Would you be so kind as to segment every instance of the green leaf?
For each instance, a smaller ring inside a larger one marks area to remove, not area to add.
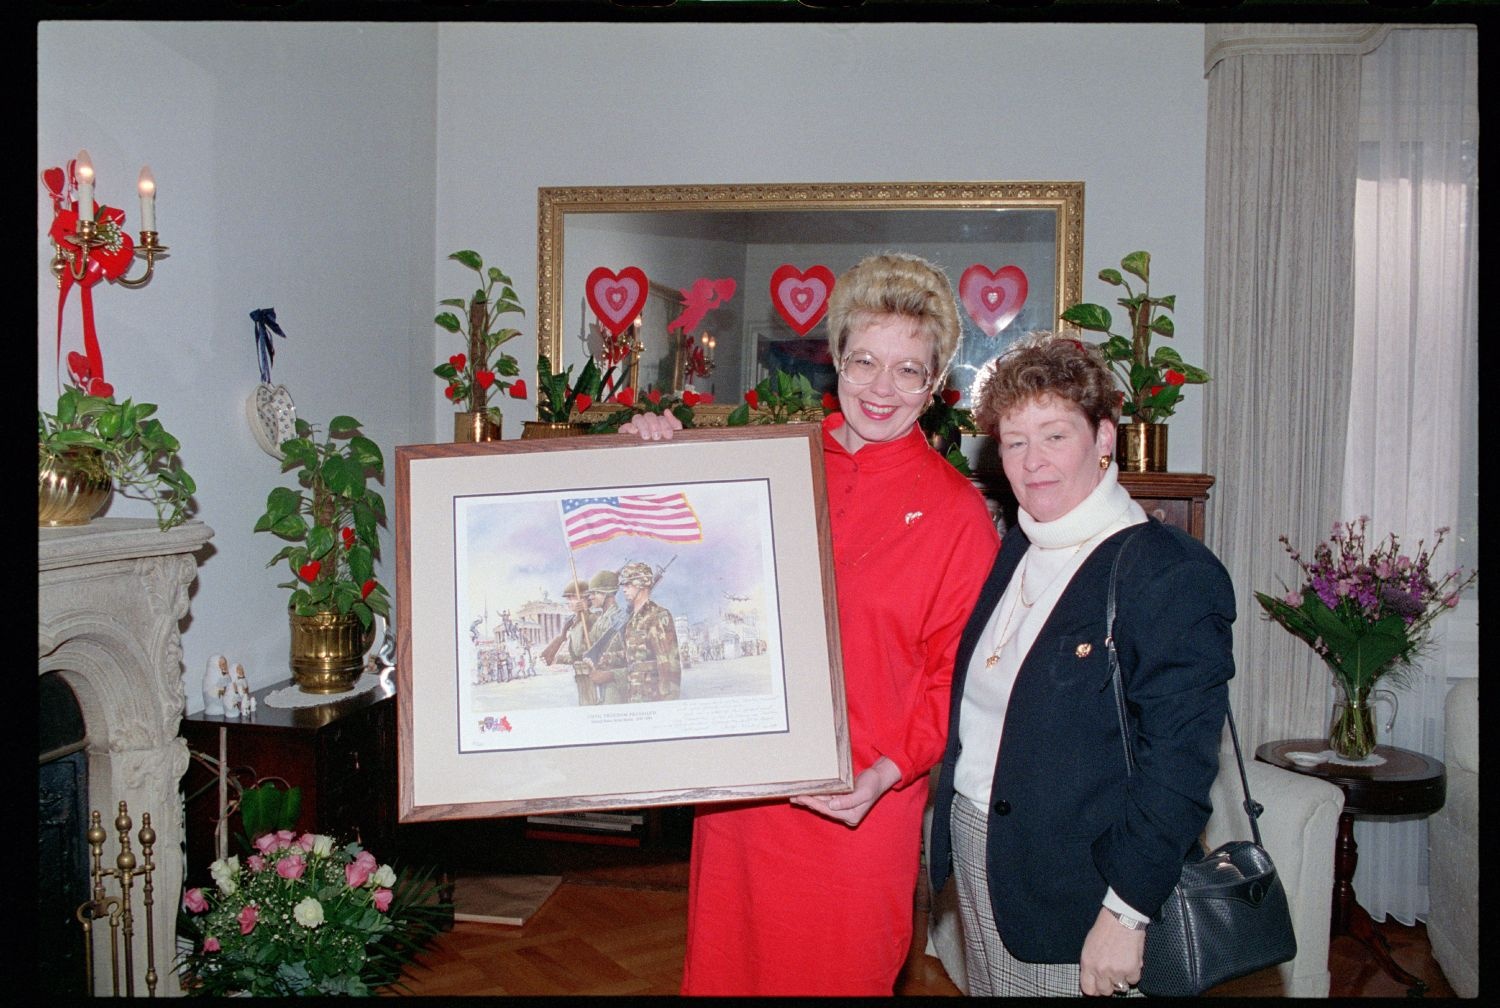
[[[726,418],[726,425],[731,427],[748,425],[749,415],[749,406],[748,402],[742,402],[730,412]]]
[[[1121,265],[1124,270],[1138,277],[1149,284],[1150,262],[1150,254],[1145,251],[1136,251],[1130,253],[1122,259]]]
[[[1113,286],[1121,286],[1124,282],[1123,278],[1119,271],[1112,268],[1106,268],[1099,271],[1098,275],[1098,279]]]
[[[437,376],[446,380],[452,380],[456,378],[458,374],[452,363],[444,362],[433,368],[433,373]]]
[[[477,272],[482,272],[483,266],[483,262],[478,253],[471,250],[460,250],[450,254],[448,258],[459,262],[471,269]]]
[[[383,473],[383,455],[378,445],[373,441],[361,435],[356,435],[350,439],[348,447],[349,454],[358,465],[379,475]]]
[[[334,417],[330,422],[328,429],[330,437],[353,432],[358,432],[361,425],[356,419],[350,416],[341,414]]]
[[[1068,308],[1059,318],[1083,329],[1091,331],[1108,332],[1112,324],[1112,314],[1101,305],[1089,303],[1081,303]]]
[[[446,311],[435,316],[434,321],[436,324],[451,333],[459,333],[461,326],[458,317]]]
[[[1164,316],[1157,316],[1152,322],[1149,327],[1151,331],[1161,336],[1170,338],[1174,336],[1175,332],[1175,327],[1171,318]]]

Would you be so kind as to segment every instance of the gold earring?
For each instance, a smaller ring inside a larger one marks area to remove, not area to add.
[[[1107,470],[1112,460],[1112,456],[1105,454],[1100,456],[1099,457],[1099,469],[1102,471]]]

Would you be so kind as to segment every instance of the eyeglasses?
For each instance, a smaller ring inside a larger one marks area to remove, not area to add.
[[[890,373],[892,382],[899,391],[910,394],[923,393],[929,388],[932,378],[931,370],[923,363],[917,360],[903,359],[888,365],[882,363],[865,350],[846,353],[839,364],[839,374],[852,385],[863,386],[871,384],[883,370]]]

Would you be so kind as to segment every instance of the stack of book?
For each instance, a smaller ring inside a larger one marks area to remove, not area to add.
[[[645,817],[643,813],[619,811],[598,812],[568,812],[530,815],[526,817],[525,836],[530,839],[539,839],[608,844],[623,846],[641,846]]]

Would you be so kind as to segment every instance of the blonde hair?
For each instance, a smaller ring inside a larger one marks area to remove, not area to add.
[[[839,277],[829,300],[827,322],[829,350],[835,362],[840,361],[851,330],[883,316],[907,317],[916,323],[918,335],[929,338],[933,347],[934,387],[940,387],[960,342],[960,324],[957,305],[948,276],[929,261],[908,253],[888,252],[867,256]]]
[[[973,416],[977,427],[994,437],[1002,418],[1015,409],[1048,396],[1071,403],[1083,413],[1094,432],[1105,418],[1117,424],[1123,397],[1098,347],[1069,336],[1043,331],[1026,334],[987,366],[975,382]]]

